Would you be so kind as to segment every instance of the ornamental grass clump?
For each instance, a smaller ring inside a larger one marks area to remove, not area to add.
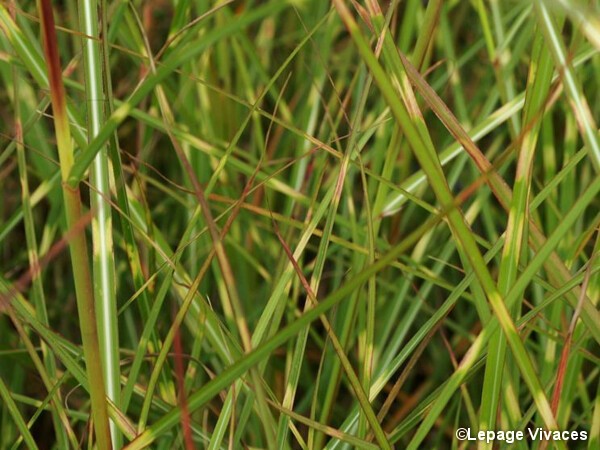
[[[79,449],[205,448],[334,449],[438,448],[597,449],[600,444],[599,346],[600,340],[600,138],[599,134],[600,6],[579,0],[494,1],[332,0],[106,2],[102,1],[0,3],[0,112],[2,116],[0,231],[0,448]]]

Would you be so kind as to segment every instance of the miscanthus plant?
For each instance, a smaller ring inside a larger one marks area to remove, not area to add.
[[[0,449],[242,449],[327,449],[600,448],[600,237],[600,4],[582,0],[407,0],[123,1],[71,0],[3,1],[0,5],[0,250]],[[523,440],[460,441],[458,431],[524,431]],[[568,431],[547,442],[526,430]]]

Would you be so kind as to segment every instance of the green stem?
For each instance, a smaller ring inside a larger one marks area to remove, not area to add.
[[[50,0],[39,0],[38,4],[43,38],[43,44],[49,80],[51,100],[53,108],[55,132],[60,162],[61,174],[63,182],[63,196],[65,204],[67,227],[71,235],[69,239],[69,247],[72,263],[83,348],[90,388],[93,421],[98,448],[102,450],[111,450],[111,446],[105,389],[95,316],[94,295],[90,270],[86,237],[83,227],[85,218],[82,217],[79,187],[69,187],[66,182],[74,161],[70,127],[67,114],[66,97],[62,76],[53,13]]]
[[[103,373],[106,381],[107,395],[118,407],[120,403],[120,386],[118,322],[116,299],[114,258],[113,253],[112,221],[110,205],[109,164],[106,146],[103,146],[95,157],[90,173],[91,190],[93,258],[93,278],[96,303],[96,316],[101,352]],[[80,29],[84,35],[82,45],[84,59],[85,83],[87,102],[87,120],[88,142],[92,141],[98,134],[104,123],[104,95],[102,71],[103,63],[101,56],[98,9],[105,6],[94,0],[79,0]],[[115,423],[111,421],[111,436],[114,447],[119,448],[123,444]]]

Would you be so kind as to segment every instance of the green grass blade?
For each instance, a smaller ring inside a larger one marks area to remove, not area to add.
[[[119,407],[120,403],[120,364],[114,254],[111,210],[110,203],[109,164],[107,147],[102,147],[95,158],[90,174],[91,190],[91,207],[93,211],[92,227],[94,293],[102,361],[107,396]],[[83,0],[79,2],[80,16],[80,28],[85,37],[82,42],[86,93],[88,142],[92,141],[102,129],[105,112],[105,99],[100,42],[99,17],[99,8],[105,8],[106,4],[91,0]],[[115,424],[111,421],[111,435],[113,447],[118,448],[122,446],[122,439]]]

